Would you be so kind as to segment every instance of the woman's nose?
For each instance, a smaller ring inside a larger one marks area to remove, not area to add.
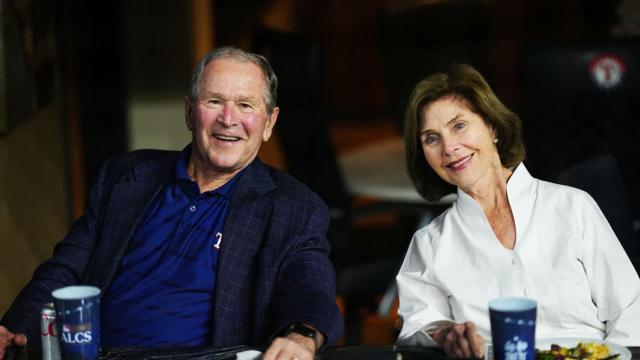
[[[459,142],[453,137],[447,137],[443,138],[443,150],[446,155],[451,155],[458,151],[460,146],[459,147]]]

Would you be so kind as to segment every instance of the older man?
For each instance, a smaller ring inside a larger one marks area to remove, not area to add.
[[[311,359],[321,344],[334,342],[342,330],[342,320],[335,303],[334,276],[328,257],[329,246],[325,234],[328,224],[328,210],[322,201],[305,186],[283,173],[261,163],[256,157],[261,144],[270,138],[279,112],[276,102],[277,79],[266,58],[229,47],[210,52],[201,59],[194,71],[190,94],[185,99],[186,124],[192,135],[192,143],[181,152],[140,150],[106,161],[90,195],[84,216],[75,222],[69,234],[56,246],[53,257],[41,265],[0,322],[0,359],[7,345],[25,346],[27,340],[39,347],[38,318],[41,305],[50,300],[50,291],[66,285],[89,284],[100,287],[103,293],[101,341],[103,345],[177,345],[194,346],[269,345],[264,359]]]

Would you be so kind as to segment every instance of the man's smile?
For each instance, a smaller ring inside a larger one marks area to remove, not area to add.
[[[223,141],[231,141],[233,142],[241,140],[241,138],[239,137],[229,135],[219,134],[215,134],[215,132],[212,136],[217,139]]]

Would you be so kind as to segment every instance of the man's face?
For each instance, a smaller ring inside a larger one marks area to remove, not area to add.
[[[266,87],[264,74],[258,66],[248,61],[240,61],[230,58],[216,59],[208,64],[203,73],[197,98],[193,102],[187,97],[185,101],[186,119],[187,126],[192,133],[192,160],[209,171],[232,175],[243,169],[256,157],[262,141],[267,141],[270,137],[277,118],[279,109],[275,108],[270,117],[267,113],[264,98]]]

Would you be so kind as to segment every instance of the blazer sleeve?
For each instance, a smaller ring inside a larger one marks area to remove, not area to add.
[[[343,320],[336,304],[335,277],[334,271],[328,256],[330,249],[326,236],[329,220],[328,208],[318,200],[317,206],[313,206],[311,212],[294,216],[304,224],[294,240],[282,263],[276,283],[276,290],[274,300],[274,315],[276,335],[290,324],[299,322],[306,323],[315,327],[325,335],[327,345],[334,344],[343,331]]]
[[[52,291],[63,286],[79,284],[96,242],[99,216],[109,165],[105,163],[89,196],[84,214],[74,222],[68,234],[55,246],[52,257],[37,267],[33,274],[31,279],[17,297],[4,315],[0,323],[14,333],[24,333],[27,337],[30,345],[40,346],[39,333],[39,314],[43,304],[52,300],[51,295]]]

